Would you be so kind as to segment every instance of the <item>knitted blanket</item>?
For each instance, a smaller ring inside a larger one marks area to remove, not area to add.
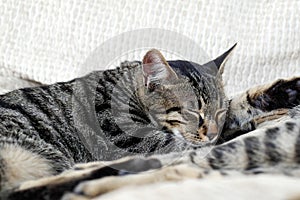
[[[0,94],[16,88],[53,83],[59,81],[66,81],[85,74],[94,69],[87,67],[87,62],[98,48],[107,42],[128,31],[151,29],[167,30],[186,38],[199,46],[206,55],[199,55],[203,61],[216,57],[237,42],[238,46],[226,64],[223,76],[228,97],[238,93],[256,85],[273,81],[278,78],[282,78],[300,75],[300,0],[269,0],[263,1],[255,0],[251,1],[229,0],[201,0],[179,1],[166,0],[162,1],[147,1],[135,0],[119,1],[115,0],[109,1],[104,0],[86,1],[69,0],[63,1],[58,0],[44,1],[0,1]],[[141,55],[154,46],[132,49],[133,45],[121,40],[117,47],[111,46],[110,50],[101,55],[107,55],[116,54],[118,48],[126,47],[124,53],[107,65],[99,64],[97,69],[105,69],[117,64],[118,60],[142,60]],[[165,47],[161,50],[167,53],[167,60],[180,57],[179,49],[173,49]],[[169,38],[168,34],[161,36],[151,35],[147,37],[159,38],[163,41]],[[283,191],[288,187],[283,184],[277,186],[272,190]],[[175,192],[181,185],[165,186],[165,192],[171,188]],[[148,195],[145,189],[137,193],[143,198]],[[189,191],[189,187],[184,187],[188,193],[195,194],[196,190]],[[148,186],[152,189],[158,191],[158,187]],[[209,188],[214,192],[214,187],[211,183]],[[184,52],[192,51],[187,46]],[[257,191],[255,187],[251,187],[253,191]],[[125,191],[120,192],[121,197]],[[134,39],[129,40],[134,43]],[[272,200],[272,196],[267,196]]]
[[[159,28],[177,32],[189,38],[199,45],[206,52],[209,57],[213,58],[238,41],[238,46],[234,53],[227,63],[224,75],[226,90],[229,96],[244,90],[254,85],[268,82],[280,77],[287,77],[300,74],[300,31],[300,2],[296,0],[285,1],[281,0],[269,1],[248,1],[230,0],[226,1],[218,0],[211,1],[207,0],[177,1],[168,0],[157,2],[135,0],[121,1],[64,1],[55,0],[51,1],[0,1],[0,75],[6,79],[0,81],[0,91],[4,92],[17,87],[26,86],[23,81],[18,85],[16,78],[31,80],[45,84],[68,80],[81,75],[84,71],[81,66],[96,48],[111,38],[125,32],[143,28]],[[127,57],[128,60],[141,60],[140,53],[135,53]],[[104,68],[100,64],[99,69]],[[119,46],[126,46],[126,43]],[[12,82],[10,86],[7,82]]]

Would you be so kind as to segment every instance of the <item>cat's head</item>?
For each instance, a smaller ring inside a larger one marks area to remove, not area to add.
[[[224,124],[227,107],[227,101],[224,93],[221,75],[223,70],[223,66],[226,59],[235,46],[216,59],[203,65],[198,64],[186,61],[167,61],[159,51],[155,49],[150,50],[144,57],[143,62],[144,90],[141,95],[143,104],[148,111],[152,121],[155,121],[165,131],[193,144],[199,145],[209,142],[215,141]]]

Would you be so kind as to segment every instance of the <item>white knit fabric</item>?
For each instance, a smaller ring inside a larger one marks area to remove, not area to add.
[[[202,47],[211,58],[217,56],[237,41],[238,46],[226,65],[224,76],[227,91],[230,96],[251,86],[271,81],[277,78],[300,75],[300,1],[296,0],[249,1],[231,0],[171,1],[173,0],[155,1],[130,0],[126,1],[107,1],[103,0],[87,1],[68,0],[64,1],[56,0],[17,1],[1,0],[0,5],[0,75],[4,77],[13,76],[37,81],[45,84],[68,80],[78,76],[78,72],[82,72],[81,66],[93,51],[97,47],[112,37],[124,32],[141,28],[160,28],[177,32],[192,39]],[[0,92],[7,91],[7,82],[4,86],[0,80]],[[13,83],[17,88],[21,85]],[[139,56],[134,59],[141,60]]]
[[[208,55],[212,58],[222,53],[237,41],[238,45],[226,65],[224,76],[226,90],[229,96],[233,95],[255,85],[272,81],[279,77],[300,76],[300,1],[296,0],[254,0],[250,1],[234,0],[205,0],[175,1],[171,0],[155,1],[127,0],[128,1],[108,0],[81,1],[73,0],[43,0],[21,1],[1,0],[0,5],[0,94],[15,88],[30,86],[36,84],[25,80],[32,80],[46,84],[69,80],[85,73],[82,65],[95,49],[109,39],[124,32],[144,28],[159,28],[174,31],[191,39],[205,50]],[[138,52],[127,59],[141,60],[141,56],[135,58],[134,55],[141,55],[145,52]],[[192,192],[186,188],[186,192]]]

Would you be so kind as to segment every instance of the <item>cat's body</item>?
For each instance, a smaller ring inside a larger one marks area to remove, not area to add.
[[[0,99],[0,167],[1,189],[10,189],[25,181],[59,173],[71,167],[76,163],[98,160],[114,160],[122,157],[138,155],[154,157],[147,160],[138,160],[134,165],[127,162],[115,165],[115,169],[91,175],[79,176],[79,180],[119,174],[119,169],[135,172],[156,168],[170,164],[195,164],[203,169],[233,169],[250,171],[250,169],[285,163],[293,168],[297,167],[300,145],[298,137],[300,128],[299,113],[300,78],[279,81],[272,84],[247,91],[228,102],[225,97],[221,79],[222,64],[232,49],[212,62],[201,66],[188,61],[165,61],[161,54],[155,50],[148,52],[144,58],[142,67],[140,62],[124,63],[120,68],[92,73],[84,77],[69,82],[33,88],[20,89],[4,95]],[[289,148],[280,142],[278,138],[284,138],[282,131],[293,132],[286,139],[295,142]],[[288,120],[282,123],[282,128],[264,129],[268,121]],[[250,138],[249,135],[233,138],[259,128]],[[203,159],[203,150],[212,148],[211,152]],[[71,189],[77,182],[71,181]],[[221,145],[213,147],[215,142]],[[174,156],[181,158],[174,161]],[[288,154],[287,159],[281,159]]]
[[[57,174],[72,167],[76,163],[81,163],[98,160],[114,160],[125,156],[161,154],[176,151],[181,151],[189,147],[188,143],[180,137],[175,137],[172,131],[173,121],[178,122],[177,116],[179,111],[171,108],[179,109],[191,106],[198,108],[198,102],[202,96],[206,98],[202,103],[212,102],[216,101],[224,106],[223,99],[224,95],[220,84],[220,91],[216,91],[211,99],[207,87],[203,84],[210,85],[217,89],[216,86],[221,79],[215,79],[218,69],[213,65],[203,67],[199,65],[185,61],[169,61],[172,68],[177,73],[170,82],[165,82],[166,88],[157,88],[155,81],[150,79],[154,77],[149,71],[148,83],[145,79],[144,72],[153,66],[144,62],[144,69],[139,62],[125,62],[118,68],[110,70],[93,72],[83,77],[67,82],[44,86],[15,90],[0,97],[0,157],[2,161],[0,166],[1,188],[5,189],[13,187],[24,181]],[[36,161],[30,161],[35,168],[26,170],[17,169],[24,161],[24,157],[36,157]],[[198,116],[195,117],[187,110],[185,114],[196,119],[196,126],[191,128],[189,124],[185,126],[190,129],[198,127]],[[181,105],[183,99],[197,105]],[[165,120],[166,112],[170,113],[171,117]],[[171,67],[164,65],[158,67],[167,68]],[[154,50],[155,53],[149,57],[159,53]],[[185,95],[190,95],[189,100]],[[13,152],[19,152],[15,156]],[[165,124],[161,124],[162,119]]]

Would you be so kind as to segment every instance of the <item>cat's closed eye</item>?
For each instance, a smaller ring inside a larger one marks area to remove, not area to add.
[[[172,107],[166,110],[166,114],[168,114],[172,112],[176,112],[181,113],[182,108],[180,107]]]

